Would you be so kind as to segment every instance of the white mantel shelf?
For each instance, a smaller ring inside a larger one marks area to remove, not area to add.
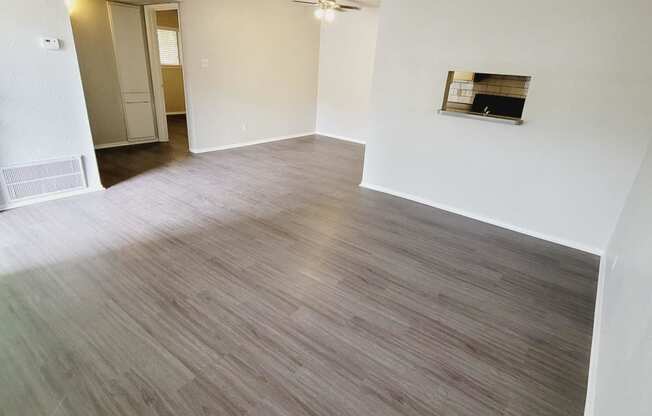
[[[438,109],[438,114],[442,115],[474,119],[477,120],[487,121],[505,124],[514,125],[522,125],[524,122],[524,120],[520,119],[507,118],[494,116],[488,116],[477,114],[468,113],[455,111],[450,111],[442,109]]]

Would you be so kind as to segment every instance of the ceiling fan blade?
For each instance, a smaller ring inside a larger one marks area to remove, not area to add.
[[[361,10],[361,8],[357,6],[341,5],[337,5],[336,8],[337,9],[341,11],[354,10],[359,11],[357,10]]]
[[[293,2],[305,4],[313,5],[317,5],[320,3],[307,1],[297,0],[293,0]]]
[[[359,6],[363,8],[375,8],[379,7],[379,4],[381,0],[346,0],[347,3],[352,3]]]

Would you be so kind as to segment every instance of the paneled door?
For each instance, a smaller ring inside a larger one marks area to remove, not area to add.
[[[156,135],[155,123],[150,80],[143,14],[142,7],[111,2],[107,2],[108,6],[113,40],[127,130],[127,140],[132,141],[141,141],[155,139]]]

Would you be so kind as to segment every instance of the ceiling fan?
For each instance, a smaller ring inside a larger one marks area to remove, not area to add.
[[[311,5],[316,7],[315,13],[315,17],[321,20],[328,22],[332,22],[335,17],[335,12],[356,11],[361,10],[361,8],[357,6],[345,5],[340,3],[336,0],[318,0],[314,1],[292,0],[296,3],[299,3]]]

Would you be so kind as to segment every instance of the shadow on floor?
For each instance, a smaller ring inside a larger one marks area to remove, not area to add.
[[[184,159],[190,156],[187,133],[187,125],[185,115],[168,116],[169,142],[161,142],[98,150],[96,152],[100,173],[103,185],[108,188],[151,170],[164,166],[170,162]]]
[[[330,139],[310,137],[227,151],[209,153],[166,164],[105,191],[5,212],[0,223],[0,414],[40,416],[65,415],[331,415],[582,416],[586,390],[599,258],[423,205],[357,187],[362,173],[363,146]],[[127,156],[136,161],[150,153],[135,151]]]

